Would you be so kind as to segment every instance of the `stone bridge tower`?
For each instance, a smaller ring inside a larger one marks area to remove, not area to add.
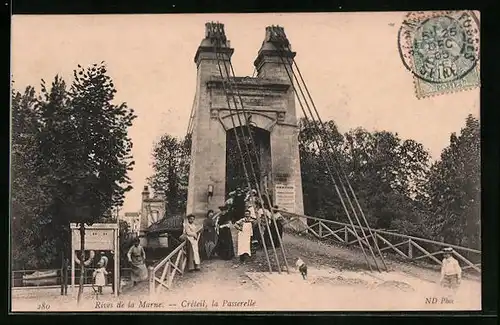
[[[303,214],[303,200],[298,143],[298,131],[294,91],[280,55],[290,58],[295,57],[295,53],[290,50],[280,53],[274,44],[276,31],[284,33],[282,27],[266,27],[265,38],[254,62],[257,72],[257,77],[233,77],[233,88],[239,90],[235,97],[239,101],[240,95],[247,115],[251,115],[251,123],[262,136],[262,143],[260,147],[261,168],[258,172],[261,186],[266,187],[274,203],[295,213]],[[239,120],[247,122],[239,104],[235,107],[231,95],[230,100],[232,111],[228,109],[228,103],[223,86],[221,72],[227,78],[222,60],[226,61],[228,68],[234,50],[226,39],[223,24],[207,23],[205,37],[198,48],[194,60],[197,67],[197,80],[193,121],[191,161],[188,190],[187,213],[192,213],[198,216],[204,215],[209,208],[215,210],[224,203],[226,194],[235,188],[228,188],[228,178],[232,177],[230,165],[231,157],[228,157],[230,138],[234,131],[234,126],[240,127]],[[216,51],[214,46],[218,38],[224,45]],[[219,54],[220,69],[215,53]],[[241,112],[234,112],[237,107]]]

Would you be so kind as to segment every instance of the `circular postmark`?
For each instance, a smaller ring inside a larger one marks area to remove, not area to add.
[[[476,65],[479,59],[480,40],[479,35],[479,21],[472,11],[446,11],[444,12],[416,12],[407,14],[398,34],[398,45],[401,58],[405,67],[417,77],[430,83],[444,83],[460,79],[467,75]]]

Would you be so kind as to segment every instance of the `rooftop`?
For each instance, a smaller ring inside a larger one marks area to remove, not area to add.
[[[175,216],[166,217],[162,219],[148,227],[145,231],[150,234],[155,233],[164,233],[182,231],[184,219],[184,217],[179,215],[175,215]]]

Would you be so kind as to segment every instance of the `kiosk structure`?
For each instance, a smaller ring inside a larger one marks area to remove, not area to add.
[[[114,268],[113,272],[114,286],[114,295],[118,296],[120,284],[120,277],[119,273],[120,269],[119,264],[120,259],[119,252],[119,242],[118,238],[119,234],[119,229],[117,224],[111,223],[97,223],[90,226],[85,224],[85,250],[90,251],[91,258],[93,255],[93,251],[96,250],[114,252]],[[75,284],[75,267],[77,256],[81,249],[81,241],[79,225],[73,223],[70,224],[72,236],[71,273],[71,289],[74,290]],[[80,265],[86,261],[79,261]]]

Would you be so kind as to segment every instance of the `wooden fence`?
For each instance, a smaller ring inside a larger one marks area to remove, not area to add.
[[[296,231],[299,233],[309,232],[317,238],[322,240],[331,239],[335,241],[346,245],[359,244],[360,240],[363,245],[367,247],[376,243],[379,247],[381,252],[390,251],[409,261],[426,260],[441,266],[441,262],[436,256],[441,255],[444,247],[451,247],[454,249],[453,254],[459,261],[463,270],[472,270],[481,273],[481,251],[473,249],[417,237],[397,233],[379,229],[369,229],[365,227],[355,226],[355,232],[350,224],[318,218],[296,214],[282,210],[279,211],[284,215],[288,217],[286,223],[292,222],[302,218],[310,219],[311,224],[305,225],[302,230]],[[362,227],[367,237],[360,235]]]
[[[164,289],[170,289],[175,278],[178,275],[183,276],[187,260],[187,252],[186,248],[187,242],[186,240],[181,243],[169,254],[155,265],[149,267],[149,294],[153,296],[159,293]],[[198,229],[198,237],[199,238],[202,229]]]

